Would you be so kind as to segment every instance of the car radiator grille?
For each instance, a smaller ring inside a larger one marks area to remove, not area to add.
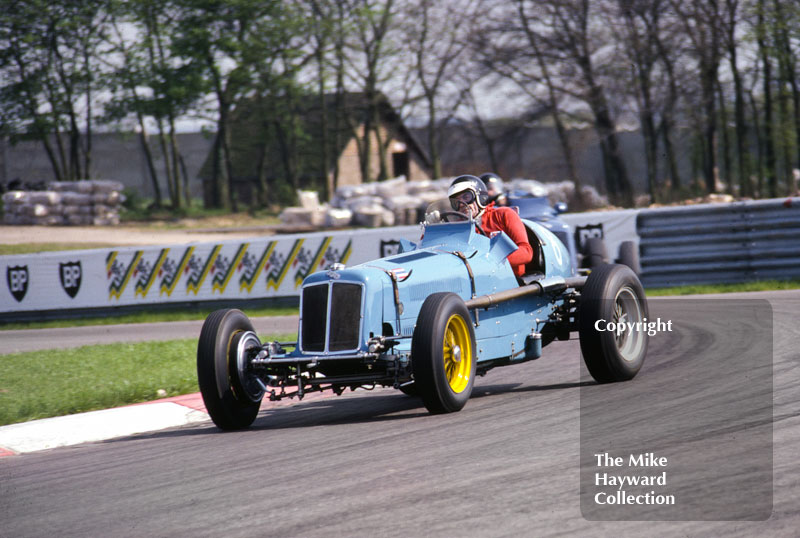
[[[356,283],[337,282],[306,286],[303,290],[301,304],[302,314],[301,349],[306,352],[335,352],[355,350],[359,347],[360,326],[361,322],[362,286]]]

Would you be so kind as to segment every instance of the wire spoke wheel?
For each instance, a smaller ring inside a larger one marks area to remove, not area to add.
[[[446,376],[450,388],[456,393],[461,393],[467,387],[473,360],[468,328],[463,318],[454,315],[447,321],[443,351]]]

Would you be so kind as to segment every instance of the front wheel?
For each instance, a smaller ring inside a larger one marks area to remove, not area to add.
[[[474,331],[470,314],[463,300],[456,294],[445,292],[433,294],[426,299],[421,308],[412,340],[412,368],[414,375],[416,391],[429,411],[435,414],[454,412],[463,408],[470,396],[476,374],[477,356]]]
[[[648,307],[643,288],[638,278],[630,268],[622,265],[608,264],[592,270],[581,293],[579,320],[580,345],[585,364],[593,378],[601,384],[632,379],[639,371],[645,358],[648,344],[648,334],[645,329]]]
[[[197,350],[197,364],[198,382],[205,406],[214,423],[223,430],[235,430],[249,427],[256,418],[264,391],[255,374],[249,370],[248,355],[261,345],[247,316],[237,309],[223,309],[211,313],[203,324]]]

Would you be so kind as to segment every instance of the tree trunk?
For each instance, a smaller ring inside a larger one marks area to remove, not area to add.
[[[83,168],[88,179],[91,173],[91,163],[93,125],[92,118],[92,84],[93,78],[92,71],[90,67],[90,55],[84,47],[84,70],[87,77],[85,101],[86,107],[86,126],[84,156],[84,163]]]
[[[330,136],[329,127],[328,108],[325,90],[324,65],[324,60],[322,56],[322,44],[320,44],[318,49],[317,60],[319,69],[318,74],[318,87],[321,111],[321,160],[319,173],[325,186],[325,200],[331,201],[335,191],[334,179],[330,170]]]
[[[764,197],[764,160],[765,144],[762,136],[759,112],[753,92],[749,90],[748,95],[752,113],[752,119],[753,129],[756,141],[756,188],[754,194],[757,197]],[[748,182],[752,184],[753,181]]]
[[[725,181],[728,194],[734,194],[734,185],[731,160],[727,110],[725,103],[722,85],[718,82],[718,90],[719,110],[721,127],[720,128],[722,136],[722,160],[723,168],[720,172],[720,177]]]
[[[701,75],[702,78],[701,83],[704,114],[703,139],[703,173],[707,192],[712,193],[716,191],[717,166],[716,157],[716,130],[715,89],[717,81],[715,69],[713,73],[709,67]]]
[[[362,182],[369,182],[373,180],[371,169],[372,134],[374,129],[373,122],[377,115],[374,111],[375,105],[374,87],[368,86],[366,93],[367,107],[363,129],[363,137],[361,146],[362,150],[361,159],[361,164]]]
[[[140,143],[144,154],[146,163],[150,176],[154,194],[154,205],[159,208],[162,204],[162,196],[159,184],[158,183],[158,175],[153,162],[152,153],[150,149],[145,128],[144,119],[139,111],[137,113],[138,120],[140,128],[139,133]]]
[[[441,157],[439,151],[437,136],[437,121],[436,110],[433,95],[427,94],[429,119],[427,126],[428,144],[429,152],[432,165],[434,178],[438,178],[442,177],[442,168]]]
[[[765,0],[759,0],[758,7],[757,43],[763,66],[763,72],[762,79],[763,83],[764,115],[765,172],[769,197],[776,198],[778,194],[777,181],[775,148],[773,134],[773,109],[771,85],[772,81],[772,69],[769,49],[765,35]]]
[[[736,46],[733,45],[729,48],[731,69],[733,74],[735,97],[735,115],[736,147],[738,170],[738,178],[740,189],[740,195],[748,197],[752,196],[752,185],[750,181],[750,172],[748,164],[747,129],[745,106],[741,76],[736,65]]]
[[[178,209],[182,207],[184,202],[185,194],[183,186],[184,184],[181,180],[180,156],[174,119],[170,113],[169,120],[169,136],[170,158],[172,163],[175,191],[174,209]]]
[[[640,116],[642,125],[642,131],[644,136],[647,171],[647,178],[648,188],[653,202],[657,202],[659,198],[656,182],[657,160],[657,139],[654,119],[653,118],[651,98],[649,92],[649,88],[642,88],[644,103],[642,112]],[[644,84],[641,80],[639,84]]]
[[[517,7],[528,42],[534,53],[548,91],[548,102],[554,122],[570,180],[575,184],[575,200],[580,207],[583,203],[582,182],[576,168],[573,154],[567,131],[564,125],[559,112],[558,101],[555,86],[551,77],[548,65],[541,51],[537,37],[532,30],[527,16],[525,12],[523,2],[519,0]]]
[[[382,124],[379,103],[376,102],[373,108],[374,119],[373,120],[373,130],[375,137],[376,148],[378,152],[378,157],[379,171],[377,179],[379,181],[386,180],[389,176],[386,156],[386,152],[390,138],[390,135],[387,131],[386,141],[383,140],[381,133]]]
[[[786,110],[783,120],[785,126],[784,137],[787,186],[790,194],[794,192],[795,184],[792,168],[800,168],[800,89],[798,85],[796,69],[796,58],[791,46],[791,37],[788,32],[788,25],[785,19],[786,15],[780,0],[774,0],[777,23],[775,30],[778,43],[776,47],[781,67],[781,106],[782,112]],[[786,93],[787,83],[791,89],[791,94],[793,113],[791,119],[788,113],[788,103],[789,97]],[[795,157],[790,157],[790,141],[793,133],[795,138]],[[798,20],[796,14],[794,20]]]
[[[670,188],[672,199],[678,198],[680,190],[682,186],[675,152],[672,140],[672,123],[671,114],[664,113],[659,128],[663,142],[667,160],[671,188]]]
[[[170,161],[168,149],[167,138],[162,118],[158,117],[157,119],[159,147],[164,164],[163,164],[166,180],[167,190],[170,201],[170,206],[175,209],[175,204],[176,194],[174,186],[174,178]]]
[[[616,131],[616,126],[609,113],[606,101],[602,89],[594,84],[590,89],[589,103],[594,115],[596,129],[601,139],[601,147],[606,165],[606,181],[608,189],[614,203],[629,207],[634,207],[633,193],[621,152]]]
[[[191,208],[191,202],[190,181],[186,164],[183,155],[179,153],[178,155],[179,159],[182,178],[183,184],[183,190],[185,202],[185,208]]]
[[[747,197],[752,196],[752,184],[750,180],[749,160],[748,156],[750,152],[747,143],[747,129],[744,93],[741,75],[737,63],[738,49],[736,35],[736,16],[738,7],[735,1],[727,0],[728,23],[727,28],[727,44],[729,64],[733,78],[735,98],[735,126],[738,182],[739,186],[739,195]]]
[[[671,137],[672,129],[674,125],[673,118],[673,112],[676,108],[679,96],[673,62],[659,35],[657,33],[654,37],[658,54],[666,69],[668,80],[668,100],[662,112],[662,118],[660,128],[662,135],[668,162],[671,186],[671,194],[673,198],[679,198],[682,187],[682,183]]]

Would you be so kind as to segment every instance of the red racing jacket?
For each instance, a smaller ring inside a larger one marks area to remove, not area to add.
[[[524,275],[525,265],[531,261],[533,256],[533,250],[529,242],[525,227],[516,211],[508,207],[496,207],[493,202],[484,211],[481,224],[487,234],[503,231],[517,244],[518,248],[507,257],[516,276]]]

